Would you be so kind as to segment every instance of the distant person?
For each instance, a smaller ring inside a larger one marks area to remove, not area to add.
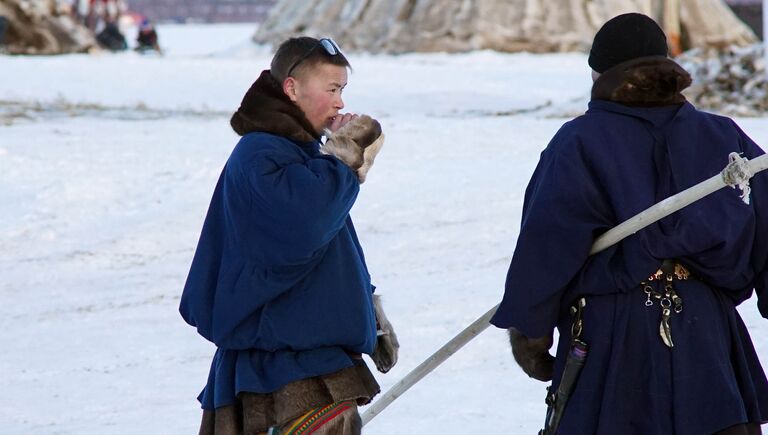
[[[107,21],[103,29],[96,36],[97,41],[101,47],[111,51],[122,51],[127,49],[128,47],[126,40],[115,21]]]
[[[163,54],[159,45],[157,32],[153,24],[147,19],[143,19],[139,26],[137,37],[137,44],[136,51],[143,53],[151,51],[157,52],[159,54]]]
[[[88,4],[85,10],[87,10],[87,14],[85,17],[85,24],[90,30],[96,34],[98,30],[102,24],[102,19],[104,12],[103,3],[99,0],[88,0]]]
[[[9,25],[9,20],[4,16],[0,15],[0,50],[4,50],[5,45],[7,44],[6,41],[7,33]]]
[[[90,0],[73,0],[71,7],[72,12],[77,19],[80,23],[90,28],[88,19],[90,12]]]
[[[126,3],[122,0],[103,0],[103,13],[102,18],[106,21],[110,21],[119,22],[122,15],[126,12],[127,8]]]
[[[398,341],[376,295],[350,215],[365,176],[384,140],[380,124],[370,117],[339,113],[344,107],[342,93],[347,84],[348,60],[333,40],[299,37],[281,43],[268,70],[263,71],[244,96],[229,123],[241,138],[225,165],[215,189],[180,302],[181,316],[217,347],[206,386],[198,398],[204,409],[200,431],[201,435],[270,434],[360,435],[362,422],[357,407],[368,402],[381,390],[361,356],[369,353],[379,371],[386,372],[397,362]],[[321,147],[323,133],[330,136]]]
[[[547,400],[550,405],[546,435],[757,435],[768,420],[768,382],[747,329],[735,306],[756,294],[759,312],[768,319],[768,173],[762,171],[750,180],[751,190],[720,190],[635,233],[602,252],[589,256],[595,238],[649,207],[722,171],[733,152],[753,160],[765,152],[729,118],[699,111],[680,93],[691,84],[691,76],[668,56],[667,39],[659,25],[645,15],[630,12],[610,19],[595,35],[588,61],[594,73],[588,112],[562,126],[542,153],[525,195],[521,228],[507,276],[505,295],[491,322],[509,331],[514,358],[530,378],[552,382]],[[560,333],[555,359],[549,354],[555,327]]]

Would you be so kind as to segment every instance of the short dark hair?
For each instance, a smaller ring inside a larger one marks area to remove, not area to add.
[[[281,83],[288,77],[288,70],[293,67],[292,75],[295,75],[319,64],[330,64],[345,67],[351,67],[349,62],[343,53],[339,52],[335,55],[330,55],[321,47],[320,40],[312,37],[303,36],[301,37],[291,38],[280,44],[271,62],[270,70],[273,77]],[[295,64],[300,61],[300,64]]]

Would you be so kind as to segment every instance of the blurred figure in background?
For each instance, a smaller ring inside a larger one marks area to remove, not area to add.
[[[101,46],[111,51],[122,51],[127,49],[128,45],[124,35],[119,26],[121,15],[126,9],[125,3],[121,0],[97,0],[91,3],[92,12],[95,12],[95,21],[96,39]]]
[[[1,54],[4,50],[6,34],[8,26],[8,19],[4,16],[0,15],[0,52]]]
[[[127,7],[124,1],[120,0],[103,0],[103,19],[107,22],[111,21],[115,22],[119,22],[120,18],[127,11]]]
[[[149,19],[144,18],[140,23],[137,38],[137,46],[135,50],[141,53],[145,53],[150,51],[154,51],[161,55],[163,54],[158,42],[158,36],[155,28]]]
[[[90,0],[73,0],[71,10],[77,21],[87,26],[87,19],[89,15],[90,9]]]
[[[96,35],[96,39],[100,46],[111,51],[122,51],[127,49],[128,47],[126,40],[119,28],[116,21],[108,20],[103,29]]]

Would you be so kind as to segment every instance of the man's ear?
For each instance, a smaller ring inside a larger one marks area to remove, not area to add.
[[[286,95],[291,101],[296,102],[297,98],[296,92],[297,80],[293,77],[287,77],[283,82],[283,90]]]

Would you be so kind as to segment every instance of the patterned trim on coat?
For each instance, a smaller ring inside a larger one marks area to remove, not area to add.
[[[313,433],[348,409],[354,409],[358,406],[355,401],[350,400],[348,401],[336,402],[327,406],[316,408],[303,415],[289,425],[283,433],[285,435],[308,435]]]

